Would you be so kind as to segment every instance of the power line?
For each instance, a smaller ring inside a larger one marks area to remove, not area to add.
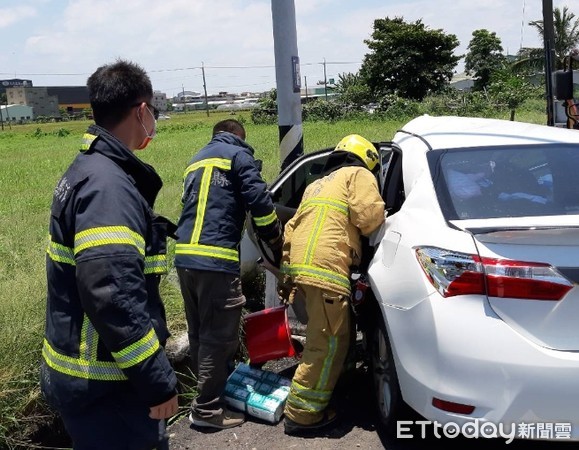
[[[17,75],[22,76],[80,76],[84,76],[89,74],[87,73],[18,73],[20,74],[14,73],[15,78]],[[8,73],[4,72],[4,73],[0,72],[0,75],[13,75],[13,71]]]
[[[16,74],[4,72],[0,72],[0,75],[29,76],[86,76],[90,74],[86,72],[80,73],[60,73],[56,72],[50,73],[20,73]],[[275,68],[275,65],[253,65],[231,66],[223,66],[219,65],[211,66],[205,65],[204,69],[232,69],[236,70],[243,69],[271,69]],[[340,65],[361,64],[361,62],[349,61],[322,61],[320,62],[313,62],[301,63],[302,66],[327,65]],[[193,70],[202,70],[203,66],[191,66],[193,67],[173,68],[166,68],[150,70],[146,71],[149,73],[174,72]]]

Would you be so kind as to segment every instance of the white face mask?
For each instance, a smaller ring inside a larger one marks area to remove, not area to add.
[[[141,124],[146,134],[146,136],[141,143],[136,149],[141,150],[147,147],[147,146],[150,142],[156,135],[156,131],[157,121],[154,117],[153,113],[150,110],[148,106],[147,105],[147,110],[152,117],[154,122],[153,128],[151,132],[149,133],[140,117],[139,118]]]

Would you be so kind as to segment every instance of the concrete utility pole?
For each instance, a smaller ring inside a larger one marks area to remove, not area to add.
[[[325,100],[327,103],[328,98],[327,97],[327,81],[326,64],[326,60],[324,57],[323,64],[324,82],[324,92]]]
[[[285,169],[288,165],[303,154],[303,140],[301,94],[301,80],[297,41],[294,0],[271,0],[276,74],[277,99],[281,170]],[[272,307],[280,303],[277,295],[277,280],[271,272],[266,271],[265,301],[265,307]],[[293,309],[291,307],[288,312],[291,319],[296,317]]]
[[[187,105],[185,97],[185,94],[184,85],[182,85],[182,96],[181,100],[183,103],[183,107],[184,105],[183,111],[186,112],[187,110]]]
[[[204,91],[205,99],[205,105],[207,117],[209,117],[209,112],[208,99],[206,83],[204,65],[203,61],[202,63],[202,75]]]
[[[553,17],[553,4],[552,0],[542,0],[543,14],[543,32],[544,42],[545,64],[546,97],[547,99],[547,125],[554,126],[555,122],[555,106],[553,92],[553,78],[555,54],[554,42],[555,44]]]
[[[278,117],[280,148],[281,171],[293,161],[303,154],[303,141],[301,95],[301,81],[299,59],[297,45],[297,38],[294,0],[271,0],[276,74]]]

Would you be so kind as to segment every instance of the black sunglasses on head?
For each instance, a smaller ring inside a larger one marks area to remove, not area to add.
[[[154,118],[156,120],[158,120],[160,113],[160,111],[154,106],[146,102],[141,102],[130,105],[133,107],[137,107],[144,103],[150,108],[152,109]]]

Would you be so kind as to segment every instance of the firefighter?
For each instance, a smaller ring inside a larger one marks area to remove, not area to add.
[[[361,235],[368,236],[382,225],[385,218],[384,204],[379,191],[375,174],[379,168],[379,155],[374,145],[360,135],[353,134],[342,138],[328,159],[322,177],[307,187],[296,214],[285,226],[281,269],[285,277],[279,285],[282,302],[289,302],[298,287],[304,294],[308,319],[304,351],[292,381],[285,409],[284,431],[291,435],[319,429],[333,422],[337,415],[328,405],[345,360],[351,340],[350,275],[352,267],[359,266],[361,259]]]
[[[235,119],[219,121],[214,127],[211,141],[194,156],[185,170],[182,203],[183,207],[177,230],[178,238],[175,251],[175,261],[186,314],[192,372],[197,379],[198,396],[192,401],[189,419],[196,426],[217,429],[231,428],[242,424],[245,418],[243,413],[229,410],[225,405],[224,392],[228,375],[239,345],[239,331],[242,309],[246,301],[241,289],[239,250],[247,212],[251,213],[257,234],[281,257],[282,229],[266,184],[262,178],[253,155],[255,151],[245,142],[246,134],[243,125]]]
[[[42,351],[41,388],[49,404],[59,412],[76,450],[101,449],[169,449],[164,420],[178,412],[177,379],[164,350],[169,334],[159,288],[160,276],[167,272],[166,239],[173,224],[153,212],[154,201],[163,184],[155,170],[136,156],[133,150],[145,148],[155,134],[158,111],[152,104],[153,92],[149,77],[142,68],[131,62],[119,60],[100,67],[88,78],[87,85],[95,122],[85,134],[81,150],[57,184],[52,201],[46,262],[47,278],[47,301],[45,335]]]

